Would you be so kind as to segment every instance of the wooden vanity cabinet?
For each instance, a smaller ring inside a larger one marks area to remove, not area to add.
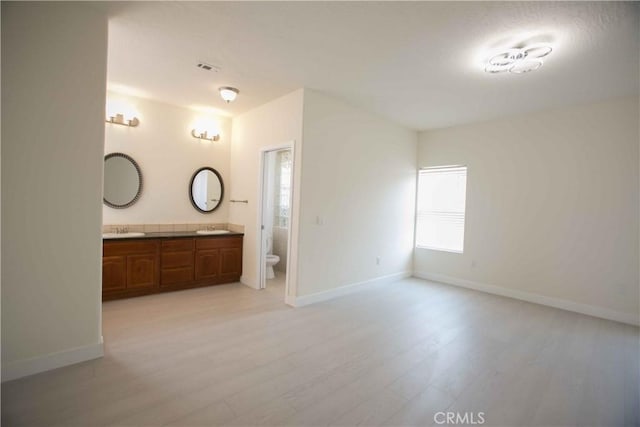
[[[196,244],[196,280],[202,281],[211,280],[221,283],[226,283],[238,281],[242,272],[242,239],[230,237],[226,238],[207,238],[197,239]]]
[[[103,300],[115,299],[194,287],[228,283],[239,281],[242,271],[242,236],[230,236],[228,237],[185,237],[107,241],[103,242]]]
[[[122,241],[104,242],[103,247],[103,298],[119,298],[119,297],[140,295],[152,292],[158,288],[159,268],[159,242],[138,240],[134,241]]]
[[[102,273],[103,281],[102,279],[103,294],[113,291],[122,290],[126,289],[126,256],[103,256],[102,269]]]
[[[162,240],[161,265],[161,277],[160,286],[164,288],[171,287],[176,287],[182,284],[188,284],[194,281],[194,255],[195,243],[193,238],[181,239],[174,239]]]
[[[242,273],[242,247],[236,247],[220,248],[220,263],[219,280],[224,283],[229,282],[239,281]]]
[[[219,273],[220,258],[219,249],[200,249],[196,252],[195,259],[195,279],[199,281],[207,281],[205,280],[217,281]]]

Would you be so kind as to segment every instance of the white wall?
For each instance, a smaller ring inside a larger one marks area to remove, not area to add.
[[[637,321],[639,314],[639,119],[638,98],[633,97],[595,104],[548,111],[505,119],[420,133],[419,167],[460,164],[468,166],[466,225],[464,255],[421,249],[415,251],[415,272],[448,281],[462,280],[545,297],[581,305],[572,308],[625,321]]]
[[[230,199],[249,200],[249,204],[233,203],[229,205],[229,223],[244,225],[245,229],[243,259],[243,270],[242,281],[249,286],[258,288],[259,272],[256,267],[259,251],[258,213],[260,172],[260,150],[265,147],[272,147],[295,140],[295,161],[292,218],[292,252],[296,251],[298,225],[295,217],[299,209],[299,182],[301,162],[302,136],[303,89],[291,93],[241,115],[234,117],[232,125]],[[296,273],[294,265],[288,276],[294,285],[296,282]],[[290,290],[291,295],[295,295],[295,285]]]
[[[7,3],[2,5],[2,206],[2,376],[5,380],[101,355],[101,245],[102,187],[105,93],[107,50],[107,18],[94,3]]]
[[[0,100],[0,242],[2,241],[1,230],[2,218],[1,199],[2,201],[1,194],[2,182],[1,178],[2,174],[1,159],[1,142],[3,133],[1,128],[2,118],[1,120],[2,114],[1,107],[2,103]],[[0,304],[0,367],[1,365],[1,359],[2,345],[1,340],[2,332],[2,316],[1,301]],[[2,246],[0,243],[0,297],[2,293],[2,273],[1,269],[2,261],[2,252],[1,248]],[[2,80],[1,75],[1,71],[2,55],[0,55],[0,81]],[[1,21],[2,13],[2,9],[0,6],[0,23]],[[0,402],[2,397],[0,389]],[[1,87],[0,89],[0,95],[1,93]],[[1,29],[1,22],[0,27]]]
[[[141,197],[134,205],[125,209],[115,209],[103,206],[103,224],[135,224],[227,222],[229,209],[231,124],[230,119],[153,101],[109,92],[107,99],[107,111],[132,110],[140,120],[139,126],[133,128],[110,124],[105,127],[105,154],[113,152],[123,152],[134,158],[142,170],[144,185]],[[213,213],[204,214],[194,209],[189,198],[189,183],[194,171],[203,166],[214,167],[221,175],[226,189],[222,203]],[[216,142],[198,140],[191,136],[191,130],[204,121],[219,129],[221,139]]]
[[[391,123],[380,117],[360,110],[315,91],[305,89],[302,173],[298,264],[299,268],[297,296],[305,296],[385,276],[412,272],[417,136],[415,132]],[[376,257],[380,257],[380,265],[376,265]]]

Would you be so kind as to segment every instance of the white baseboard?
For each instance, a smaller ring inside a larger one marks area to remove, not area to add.
[[[241,276],[240,279],[240,283],[242,283],[244,285],[253,289],[259,289],[257,286],[257,285],[252,284],[245,276]]]
[[[45,355],[2,365],[2,382],[8,381],[50,370],[98,358],[103,357],[104,353],[102,336],[100,342],[84,346]]]
[[[639,317],[632,314],[620,312],[590,305],[575,302],[568,300],[531,293],[477,282],[448,276],[436,273],[418,272],[414,272],[413,276],[417,278],[453,285],[511,298],[579,313],[591,316],[633,325],[640,326],[640,321]]]
[[[347,285],[321,292],[297,297],[291,296],[287,296],[285,303],[294,307],[300,307],[328,300],[360,291],[372,286],[386,283],[390,283],[404,278],[411,277],[412,273],[410,272],[400,272],[363,281]]]

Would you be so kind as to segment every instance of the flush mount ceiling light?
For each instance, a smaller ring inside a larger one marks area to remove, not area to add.
[[[231,87],[220,87],[219,90],[222,99],[228,103],[234,101],[239,93],[239,90],[235,88]]]
[[[522,74],[536,70],[543,65],[542,58],[548,56],[552,51],[552,47],[545,45],[534,46],[519,48],[508,49],[490,58],[484,70],[489,73],[497,73],[508,72],[518,74]]]

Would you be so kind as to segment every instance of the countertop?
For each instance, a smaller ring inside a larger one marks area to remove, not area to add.
[[[232,232],[221,234],[199,234],[194,231],[185,231],[183,232],[150,232],[146,233],[142,236],[130,237],[117,237],[103,238],[103,241],[137,240],[142,239],[151,239],[174,238],[182,238],[186,237],[195,238],[218,238],[242,236],[244,235],[244,233]]]

